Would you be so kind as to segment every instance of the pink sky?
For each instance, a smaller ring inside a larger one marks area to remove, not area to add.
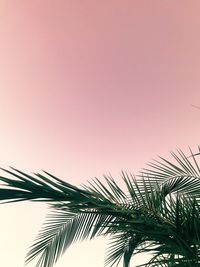
[[[84,183],[88,179],[110,172],[118,178],[121,168],[136,173],[147,162],[158,155],[168,156],[169,151],[181,148],[186,152],[188,145],[195,149],[199,143],[200,119],[200,110],[193,108],[190,104],[200,105],[200,33],[200,1],[190,0],[163,1],[125,0],[96,1],[90,0],[64,0],[54,1],[44,0],[14,1],[0,0],[0,7],[0,133],[0,165],[4,167],[10,165],[30,172],[45,169],[60,177],[76,184]],[[14,205],[14,216],[7,206],[1,207],[4,220],[1,227],[7,226],[9,222],[13,232],[10,237],[15,247],[25,247],[24,243],[29,232],[34,232],[29,238],[29,246],[36,231],[22,224],[27,213],[38,228],[45,211],[38,206],[30,211],[30,204]],[[14,257],[6,260],[6,267],[16,267],[16,261],[21,262],[25,253],[22,248]],[[6,256],[10,254],[8,232],[0,251]],[[22,225],[20,237],[17,235],[19,224]],[[60,266],[69,263],[67,256]],[[18,222],[13,227],[12,220]],[[11,238],[15,232],[15,241]]]

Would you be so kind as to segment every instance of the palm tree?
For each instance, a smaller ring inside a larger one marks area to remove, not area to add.
[[[173,162],[161,158],[148,164],[148,169],[144,169],[136,178],[130,174],[122,171],[122,178],[126,186],[127,192],[124,192],[111,176],[104,176],[105,183],[96,178],[90,183],[80,188],[61,180],[46,172],[32,176],[16,169],[4,170],[9,177],[0,176],[0,180],[6,185],[0,188],[0,201],[4,203],[28,200],[35,201],[46,201],[49,205],[51,212],[47,217],[46,221],[26,257],[26,264],[38,256],[37,267],[53,267],[58,259],[72,243],[81,240],[92,239],[97,236],[108,236],[110,241],[107,251],[105,266],[117,266],[122,259],[124,267],[130,266],[130,259],[139,253],[151,252],[152,256],[151,260],[146,264],[138,265],[149,267],[188,266],[195,267],[200,265],[200,168],[197,161],[197,156],[191,152],[191,156],[187,157],[182,151],[178,150],[176,154],[172,152]]]

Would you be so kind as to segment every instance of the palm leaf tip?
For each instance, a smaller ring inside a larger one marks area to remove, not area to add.
[[[2,170],[12,177],[0,176],[0,181],[2,181],[5,188],[0,188],[0,200],[18,201],[27,200],[40,200],[38,201],[44,200],[48,202],[70,201],[76,197],[81,197],[86,199],[87,192],[61,180],[50,174],[46,172],[47,176],[37,173],[33,176],[25,173],[14,168],[10,169],[12,170],[2,169]]]

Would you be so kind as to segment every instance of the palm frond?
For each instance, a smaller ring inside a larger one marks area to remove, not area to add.
[[[165,194],[169,194],[173,192],[177,192],[193,196],[200,199],[200,168],[196,158],[190,149],[191,157],[187,157],[181,150],[178,150],[177,153],[171,153],[172,157],[173,155],[174,162],[171,162],[161,157],[160,156],[160,161],[155,160],[147,165],[151,168],[144,168],[141,173],[138,177],[146,181],[148,185],[150,180],[152,183],[159,184],[165,193]],[[143,181],[137,180],[138,186],[142,187]]]
[[[173,158],[172,162],[163,158],[149,163],[149,168],[143,170],[141,174],[135,177],[131,174],[122,171],[122,177],[127,189],[126,194],[111,176],[104,176],[104,182],[97,178],[80,188],[61,180],[49,173],[45,172],[41,174],[30,175],[13,168],[3,171],[7,173],[6,177],[0,175],[0,180],[3,184],[0,189],[0,203],[29,200],[34,201],[46,201],[54,211],[48,217],[43,227],[27,255],[26,263],[39,256],[37,267],[53,267],[58,259],[70,245],[79,240],[91,239],[99,235],[109,235],[111,240],[107,252],[106,265],[115,266],[123,259],[124,267],[128,267],[132,256],[138,253],[153,253],[152,258],[147,265],[140,265],[148,267],[198,266],[200,262],[200,168],[195,154],[191,151],[191,156],[188,157],[180,150],[172,154]]]
[[[27,263],[31,261],[36,257],[40,255],[38,263],[38,267],[52,267],[69,246],[74,243],[81,240],[91,239],[103,233],[109,221],[113,220],[112,216],[99,214],[95,212],[85,213],[74,213],[59,209],[60,210],[55,210],[48,216],[46,221],[43,227],[40,231],[39,234],[27,255],[26,262]]]
[[[114,266],[112,265],[118,266],[118,265],[122,259],[123,261],[123,265],[124,267],[128,267],[130,263],[131,258],[133,255],[134,250],[142,243],[143,243],[143,239],[142,236],[133,234],[129,232],[130,233],[125,233],[121,232],[121,233],[114,234],[110,239],[111,240],[109,244],[109,246],[107,250],[107,254],[105,262],[105,265]]]

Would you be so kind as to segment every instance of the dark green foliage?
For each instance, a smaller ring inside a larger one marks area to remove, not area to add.
[[[122,172],[122,176],[128,192],[122,190],[112,177],[104,177],[105,183],[95,178],[89,185],[78,188],[59,179],[46,172],[32,176],[15,169],[3,170],[13,177],[0,177],[5,186],[0,188],[0,201],[7,202],[28,200],[35,201],[45,201],[49,204],[51,211],[30,250],[27,255],[26,263],[39,256],[37,267],[52,267],[69,246],[77,241],[89,239],[102,235],[108,236],[110,240],[106,256],[105,265],[116,266],[122,259],[125,267],[129,267],[131,258],[138,253],[152,252],[152,258],[147,264],[139,265],[148,267],[199,266],[200,262],[200,168],[197,162],[197,156],[191,153],[189,158],[181,151],[172,154],[175,162],[170,162],[162,158],[149,164],[149,169],[144,169],[142,173],[136,178],[129,174]]]

